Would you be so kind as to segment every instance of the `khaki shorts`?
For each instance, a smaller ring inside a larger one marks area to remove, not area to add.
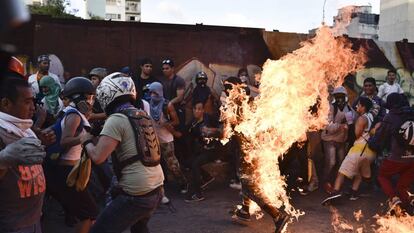
[[[339,171],[341,173],[350,179],[357,175],[360,175],[365,178],[370,178],[371,174],[371,170],[370,165],[375,158],[375,152],[371,150],[367,145],[365,148],[365,143],[358,143],[353,146],[350,150],[340,166]]]

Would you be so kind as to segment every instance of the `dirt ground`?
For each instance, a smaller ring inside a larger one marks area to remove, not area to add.
[[[271,218],[265,214],[262,219],[252,221],[246,225],[241,225],[233,222],[229,212],[240,200],[239,192],[228,187],[224,184],[213,183],[205,193],[206,200],[196,203],[184,203],[184,196],[168,190],[174,190],[174,188],[167,187],[167,194],[172,200],[173,205],[177,211],[174,213],[166,206],[160,206],[155,213],[150,221],[149,226],[151,232],[156,233],[257,233],[268,233],[274,231]],[[287,231],[292,232],[320,233],[327,232],[335,232],[331,223],[332,213],[333,209],[321,205],[320,202],[326,196],[321,189],[306,196],[302,196],[297,193],[292,193],[292,202],[295,207],[306,213],[288,226]],[[383,211],[381,204],[385,199],[384,195],[378,190],[369,192],[369,197],[363,197],[356,201],[342,200],[335,205],[340,215],[354,227],[355,231],[337,231],[340,232],[356,232],[356,229],[362,227],[365,232],[372,232],[372,225],[376,221],[372,217],[378,212]],[[63,221],[63,215],[60,207],[55,201],[49,201],[45,213],[44,220],[44,233],[73,233],[73,228],[66,227]],[[358,210],[362,210],[363,216],[359,223],[354,219],[353,212]]]

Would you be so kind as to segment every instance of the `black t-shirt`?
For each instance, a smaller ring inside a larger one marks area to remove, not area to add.
[[[192,99],[192,103],[193,105],[198,102],[206,103],[208,99],[211,94],[211,91],[209,87],[207,86],[203,87],[199,86],[196,86],[193,92]]]
[[[186,130],[190,137],[191,138],[196,141],[197,144],[201,146],[205,149],[211,149],[216,148],[216,147],[219,142],[216,140],[208,140],[216,137],[213,137],[218,135],[207,135],[203,134],[202,129],[203,127],[214,128],[219,128],[220,124],[217,118],[212,116],[208,114],[204,114],[203,119],[203,121],[197,122],[195,119],[189,126],[188,124],[187,130]]]
[[[105,122],[105,120],[92,120],[94,121],[90,121],[91,125],[91,134],[98,136],[102,130]],[[95,100],[94,104],[92,108],[92,112],[95,113],[99,114],[100,113],[104,113],[104,110],[102,110],[101,106],[97,100],[95,98]]]
[[[0,175],[0,232],[12,232],[17,231],[22,228],[29,227],[36,223],[40,220],[44,196],[46,188],[46,183],[43,169],[41,164],[37,164],[33,165],[19,165],[7,168],[7,171],[1,170]],[[0,127],[0,150],[4,149],[5,146],[14,142],[20,139],[20,137],[9,133]]]
[[[180,89],[185,89],[185,83],[184,79],[179,76],[175,75],[172,79],[167,79],[163,80],[163,86],[164,98],[168,99],[166,100],[171,100],[177,97],[177,90]]]
[[[144,88],[145,86],[154,82],[159,82],[159,80],[152,76],[148,77],[150,78],[144,79],[140,77],[135,79],[134,78],[134,82],[138,96],[140,99],[142,98],[148,101],[149,96],[149,92],[145,97],[144,94]]]

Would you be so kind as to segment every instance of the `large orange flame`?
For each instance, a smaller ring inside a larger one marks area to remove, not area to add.
[[[361,50],[357,52],[353,51],[349,42],[344,38],[335,38],[330,28],[323,26],[318,31],[314,38],[302,44],[301,48],[287,55],[279,60],[269,60],[264,64],[259,95],[251,102],[246,98],[242,89],[235,88],[230,92],[226,105],[222,107],[222,120],[227,123],[226,132],[227,139],[235,132],[242,135],[245,139],[242,146],[245,161],[250,163],[254,162],[255,171],[249,179],[254,180],[257,186],[255,191],[266,197],[269,204],[277,208],[284,206],[284,210],[293,216],[297,217],[302,213],[294,208],[290,203],[289,198],[285,190],[286,186],[285,179],[281,176],[277,160],[286,153],[293,143],[306,140],[306,131],[322,129],[327,123],[327,116],[329,111],[328,94],[328,85],[338,86],[342,84],[346,75],[361,68],[366,59],[365,53]],[[309,110],[320,100],[319,106],[316,114],[312,114]],[[230,125],[237,125],[232,129]]]
[[[399,217],[387,215],[385,216],[375,216],[376,219],[377,217],[377,223],[379,226],[376,230],[376,232],[381,233],[400,233],[402,232],[407,233],[411,232],[412,233],[414,232],[414,217],[407,214],[402,215],[404,216],[399,216]]]

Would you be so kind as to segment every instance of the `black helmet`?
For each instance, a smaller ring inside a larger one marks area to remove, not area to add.
[[[207,83],[208,78],[206,73],[202,71],[201,71],[196,74],[195,79],[196,84],[201,86],[204,87]]]
[[[63,91],[63,96],[66,97],[72,97],[77,94],[93,94],[95,93],[95,89],[90,80],[84,77],[74,77],[67,82]]]
[[[106,69],[105,68],[97,67],[98,68],[93,68],[90,72],[88,76],[89,76],[89,78],[93,76],[97,76],[101,80],[109,74],[106,73],[108,73]]]
[[[203,79],[207,80],[208,78],[206,73],[202,71],[201,71],[197,73],[195,77],[196,81],[199,80]]]

